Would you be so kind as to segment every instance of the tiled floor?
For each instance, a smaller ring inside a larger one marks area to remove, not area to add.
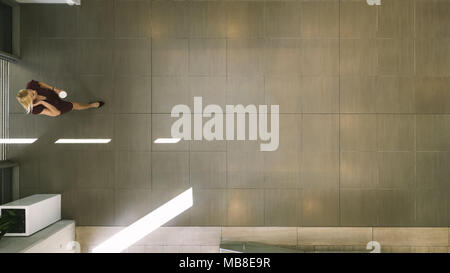
[[[226,242],[248,242],[260,244],[260,251],[265,251],[261,246],[277,246],[290,249],[295,249],[300,252],[366,252],[377,251],[383,253],[447,253],[449,249],[449,228],[389,228],[367,227],[163,227],[152,233],[130,247],[125,252],[157,252],[161,253],[172,252],[219,252],[220,244]],[[81,252],[91,252],[97,245],[116,232],[120,231],[122,227],[76,227],[76,239],[81,245]],[[374,241],[378,243],[379,249],[367,248],[368,243]]]
[[[168,225],[226,226],[449,226],[450,216],[450,39],[449,17],[450,0],[384,0],[381,7],[369,6],[363,0],[223,1],[83,0],[81,8],[62,5],[22,5],[22,60],[11,68],[10,137],[38,137],[39,141],[31,146],[10,148],[9,157],[21,164],[21,192],[23,196],[35,193],[63,193],[63,218],[74,218],[78,225],[127,225],[191,186],[194,190],[194,207]],[[191,105],[196,94],[204,97],[204,104],[280,104],[280,148],[274,152],[260,152],[258,143],[233,141],[194,141],[168,145],[152,144],[156,137],[168,137],[173,120],[169,114],[172,107],[180,103]],[[85,102],[103,98],[107,105],[100,110],[72,113],[56,118],[26,116],[13,96],[33,78],[68,91],[70,100]],[[52,144],[56,138],[112,138],[111,144],[59,146]]]

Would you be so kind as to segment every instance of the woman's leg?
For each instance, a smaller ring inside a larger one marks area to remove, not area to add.
[[[93,108],[98,108],[99,104],[100,103],[96,102],[89,104],[85,104],[74,102],[72,102],[73,108],[73,110],[85,110]]]

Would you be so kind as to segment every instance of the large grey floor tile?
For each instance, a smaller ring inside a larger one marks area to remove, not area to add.
[[[450,151],[450,115],[416,115],[416,146],[418,151]]]
[[[151,113],[151,77],[131,76],[116,76],[114,84],[114,102],[115,100],[114,109],[115,113]]]
[[[112,37],[114,29],[114,17],[110,15],[114,14],[114,1],[108,0],[90,0],[86,1],[80,6],[78,18],[78,33],[80,37]]]
[[[53,37],[57,38],[68,37],[77,37],[77,22],[79,10],[78,8],[74,8],[67,5],[50,5],[52,6],[41,7],[37,8],[37,12],[41,15],[39,22],[39,37]]]
[[[340,75],[346,76],[355,75],[373,75],[376,73],[378,65],[377,45],[375,40],[369,39],[355,39],[340,39]]]
[[[227,190],[221,189],[199,189],[194,186],[194,203],[192,208],[190,212],[191,216],[191,220],[190,225],[195,226],[225,226],[227,222],[227,213],[228,203]]]
[[[333,75],[339,75],[339,39],[301,39],[300,42],[301,57],[300,60],[301,70],[301,74],[306,76]]]
[[[415,209],[415,200],[414,191],[408,190],[371,190],[345,189],[341,191],[341,214],[342,225],[361,226],[410,226],[414,225]]]
[[[149,1],[143,0],[125,1],[127,0],[115,0],[114,5],[115,5],[114,10],[115,11],[114,18],[114,27],[115,37],[134,37],[132,38],[141,37],[151,37],[151,27],[150,12],[151,4]]]
[[[40,65],[41,73],[43,72],[56,74],[57,73],[68,73],[68,74],[77,72],[77,57],[78,45],[77,40],[71,39],[43,39],[45,38],[39,40],[40,58],[41,58]]]
[[[377,142],[378,150],[383,151],[410,151],[415,149],[415,117],[412,115],[377,115]]]
[[[152,189],[163,189],[161,190],[180,188],[186,187],[187,189],[190,184],[189,179],[189,154],[185,152],[152,152]]]
[[[411,188],[415,186],[416,165],[414,152],[377,152],[378,159],[378,183],[379,187],[386,188]]]
[[[450,113],[450,78],[446,77],[418,77],[415,81],[415,105],[417,113]]]
[[[378,217],[377,213],[378,209],[378,202],[376,194],[374,190],[358,189],[340,189],[340,220],[342,226],[376,226],[378,221]]]
[[[410,190],[380,190],[376,192],[380,203],[378,214],[379,216],[378,221],[380,226],[410,226],[414,225],[415,211],[415,196],[414,191]]]
[[[79,53],[78,66],[80,74],[105,74],[110,75],[113,71],[113,53],[114,45],[113,40],[109,39],[81,39],[79,42]]]
[[[250,77],[231,77],[227,78],[227,88],[226,92],[227,98],[226,103],[230,105],[236,105],[241,104],[245,106],[252,104],[257,105],[264,104],[264,78],[257,76]]]
[[[450,58],[447,53],[450,47],[450,40],[446,39],[415,39],[415,45],[416,73],[420,75],[429,76],[446,76],[450,75]]]
[[[436,190],[416,190],[416,226],[448,226],[450,221],[449,216],[450,212],[449,211],[450,205],[448,199],[450,193],[448,189]]]
[[[319,186],[320,187],[337,187],[339,184],[339,152],[333,151],[303,151],[301,155],[301,173],[300,184],[302,188],[309,187]]]
[[[378,20],[377,37],[389,38],[402,37],[412,37],[414,34],[414,26],[415,12],[414,1],[406,0],[391,0],[383,2],[381,6],[378,7]]]
[[[449,26],[450,20],[446,14],[450,7],[450,3],[447,1],[415,1],[415,28],[417,37],[438,38],[446,38],[450,37],[450,30]]]
[[[21,14],[20,20],[21,30],[21,34],[22,38],[35,38],[39,36],[39,29],[38,31],[39,23],[39,12],[36,11],[39,9],[39,5],[35,4],[29,4],[27,5],[23,5],[20,10]]]
[[[114,115],[114,134],[115,148],[118,150],[141,151],[151,151],[151,119],[150,115],[144,114],[123,114],[119,115]]]
[[[343,113],[375,113],[377,109],[377,99],[380,95],[379,91],[377,87],[377,78],[373,77],[359,76],[343,76],[340,80],[340,111]]]
[[[303,151],[339,151],[339,116],[332,114],[304,114],[302,117],[302,145]]]
[[[265,100],[267,104],[274,105],[279,105],[279,109],[280,113],[301,113],[302,109],[302,105],[303,97],[302,91],[301,85],[302,87],[303,78],[292,76],[293,77],[277,76],[269,76],[265,78]]]
[[[378,74],[385,75],[414,75],[414,55],[415,51],[414,44],[414,40],[410,39],[380,39],[376,41],[378,58],[377,69]]]
[[[297,226],[299,222],[297,218],[301,215],[299,214],[300,197],[300,193],[298,190],[284,189],[266,189],[264,192],[264,206],[265,222],[265,226]]]
[[[344,38],[367,37],[374,37],[376,33],[377,27],[377,9],[372,6],[367,5],[367,2],[362,1],[345,0],[347,1],[341,1],[340,6],[340,36]]]
[[[328,37],[339,37],[339,22],[340,2],[332,0],[327,1],[305,1],[301,3],[301,15],[300,21],[301,33],[302,37],[315,37],[313,38],[321,37],[319,38]]]
[[[191,185],[196,188],[207,189],[217,189],[226,188],[226,179],[227,175],[226,170],[226,152],[190,152],[190,177]]]
[[[416,162],[417,187],[421,189],[443,189],[447,187],[450,183],[450,170],[448,167],[450,163],[450,152],[416,152]]]
[[[189,36],[192,37],[212,37],[216,38],[221,37],[226,37],[227,27],[227,22],[226,3],[221,1],[196,1],[189,3],[187,18],[188,16]]]
[[[416,111],[415,104],[419,99],[414,93],[415,86],[413,77],[404,76],[397,77],[395,76],[386,76],[384,77],[378,77],[376,81],[376,87],[378,94],[376,97],[376,103],[375,109],[377,113],[412,113]]]
[[[227,180],[227,186],[230,188],[261,188],[264,184],[264,159],[263,152],[259,152],[259,145],[248,145],[248,150],[241,150],[242,145],[238,145],[234,146],[229,144],[227,155],[227,169],[228,173]],[[251,146],[254,150],[250,148]]]
[[[82,151],[78,152],[72,152],[73,162],[71,167],[74,169],[75,175],[74,179],[76,184],[77,189],[94,188],[101,189],[110,188],[114,186],[113,174],[111,171],[114,167],[114,153],[110,151]]]
[[[192,113],[200,114],[204,109],[200,109],[200,111],[194,109],[194,97],[201,97],[202,99],[203,108],[204,108],[208,105],[219,105],[222,109],[223,113],[226,109],[227,85],[227,78],[224,76],[211,76],[205,77],[201,76],[195,77],[190,76],[189,79],[189,102],[185,103],[191,108]]]
[[[14,138],[39,138],[40,132],[37,127],[36,120],[27,115],[23,113],[18,114],[10,114],[9,117],[10,128],[9,129],[9,137]],[[31,146],[26,147],[25,145],[15,146],[16,148],[27,148]],[[10,147],[14,148],[14,146]]]
[[[264,188],[275,188],[280,189],[287,188],[291,188],[295,189],[301,187],[301,153],[294,147],[292,147],[292,150],[288,149],[280,149],[270,154],[264,154]]]
[[[378,184],[378,179],[377,152],[341,152],[340,165],[340,184],[342,188],[367,188],[376,187]]]
[[[63,191],[76,188],[76,170],[77,158],[73,153],[47,152],[42,154],[42,158],[39,162],[39,188],[41,191],[52,192],[63,192]],[[37,179],[33,176],[33,180]]]
[[[334,187],[310,187],[302,190],[301,207],[301,220],[299,221],[299,225],[304,226],[335,226],[339,225],[339,189]]]
[[[281,2],[266,2],[266,11],[265,22],[266,28],[265,32],[267,37],[299,37],[301,34],[301,7],[300,3],[293,1],[285,1]]]
[[[339,77],[335,76],[320,76],[316,77],[314,76],[312,77],[301,77],[300,81],[301,101],[300,99],[301,108],[303,113],[335,113],[339,112],[340,103],[339,98],[341,91],[339,88]],[[290,103],[298,103],[297,101],[296,101]]]
[[[115,39],[114,42],[114,73],[121,75],[151,75],[151,49],[150,51],[151,44],[149,39]]]
[[[264,190],[252,189],[235,189],[229,190],[228,195],[227,226],[264,226]]]
[[[152,6],[151,15],[152,37],[188,37],[189,31],[189,26],[188,9],[189,3],[184,1],[151,1]]]
[[[302,71],[301,54],[300,40],[296,39],[267,39],[265,43],[265,75],[300,75]]]
[[[133,223],[151,212],[151,201],[150,199],[151,195],[149,190],[137,189],[115,189],[114,204],[115,204],[114,211],[115,225],[127,226]]]
[[[170,75],[174,76],[176,75],[180,76],[187,75],[188,71],[188,62],[189,54],[188,50],[189,40],[187,39],[174,39],[152,38],[152,75]]]
[[[279,144],[277,150],[270,152],[263,152],[264,160],[264,174],[265,186],[267,188],[291,188],[295,189],[300,187],[301,151],[302,144],[301,141],[301,115],[292,115],[282,114],[279,118]]]
[[[227,37],[231,38],[254,37],[264,37],[264,21],[265,7],[263,2],[241,1],[229,1],[226,6],[227,16]]]
[[[343,76],[341,79],[341,90],[340,92],[341,112],[346,113],[410,113],[414,111],[414,82],[412,78],[408,77],[386,76],[379,77],[377,76]]]
[[[75,220],[77,223],[77,225],[84,226],[107,225],[114,225],[114,189],[87,189],[85,190],[79,190],[75,191],[75,198],[76,202],[75,211]]]
[[[129,189],[151,189],[151,152],[138,152],[120,151],[116,151],[114,157],[114,184],[116,189],[124,188]]]
[[[189,41],[189,75],[194,76],[222,76],[226,75],[226,39],[212,39],[190,38]]]
[[[171,113],[173,107],[179,104],[190,105],[193,99],[190,96],[188,85],[189,79],[186,77],[177,77],[164,76],[160,77],[152,77],[152,113]]]
[[[263,75],[264,71],[264,39],[256,39],[243,38],[239,39],[227,39],[227,75],[232,76],[239,76],[246,75],[244,76],[257,75]]]
[[[340,115],[340,145],[341,151],[373,151],[377,149],[376,126],[376,115]]]
[[[11,158],[12,162],[20,162],[19,185],[20,195],[23,196],[22,189],[39,189],[40,185],[39,180],[40,182],[40,177],[39,173],[40,171],[40,167],[39,158],[36,156],[23,156],[19,159]]]

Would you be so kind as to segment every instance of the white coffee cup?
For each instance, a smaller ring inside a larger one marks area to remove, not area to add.
[[[66,91],[62,91],[59,93],[59,97],[63,99],[67,97],[67,92]]]

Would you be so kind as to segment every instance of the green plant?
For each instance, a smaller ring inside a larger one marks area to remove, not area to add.
[[[7,211],[6,213],[1,215],[0,218],[0,239],[14,227],[17,223],[17,219],[16,214],[12,211]]]

